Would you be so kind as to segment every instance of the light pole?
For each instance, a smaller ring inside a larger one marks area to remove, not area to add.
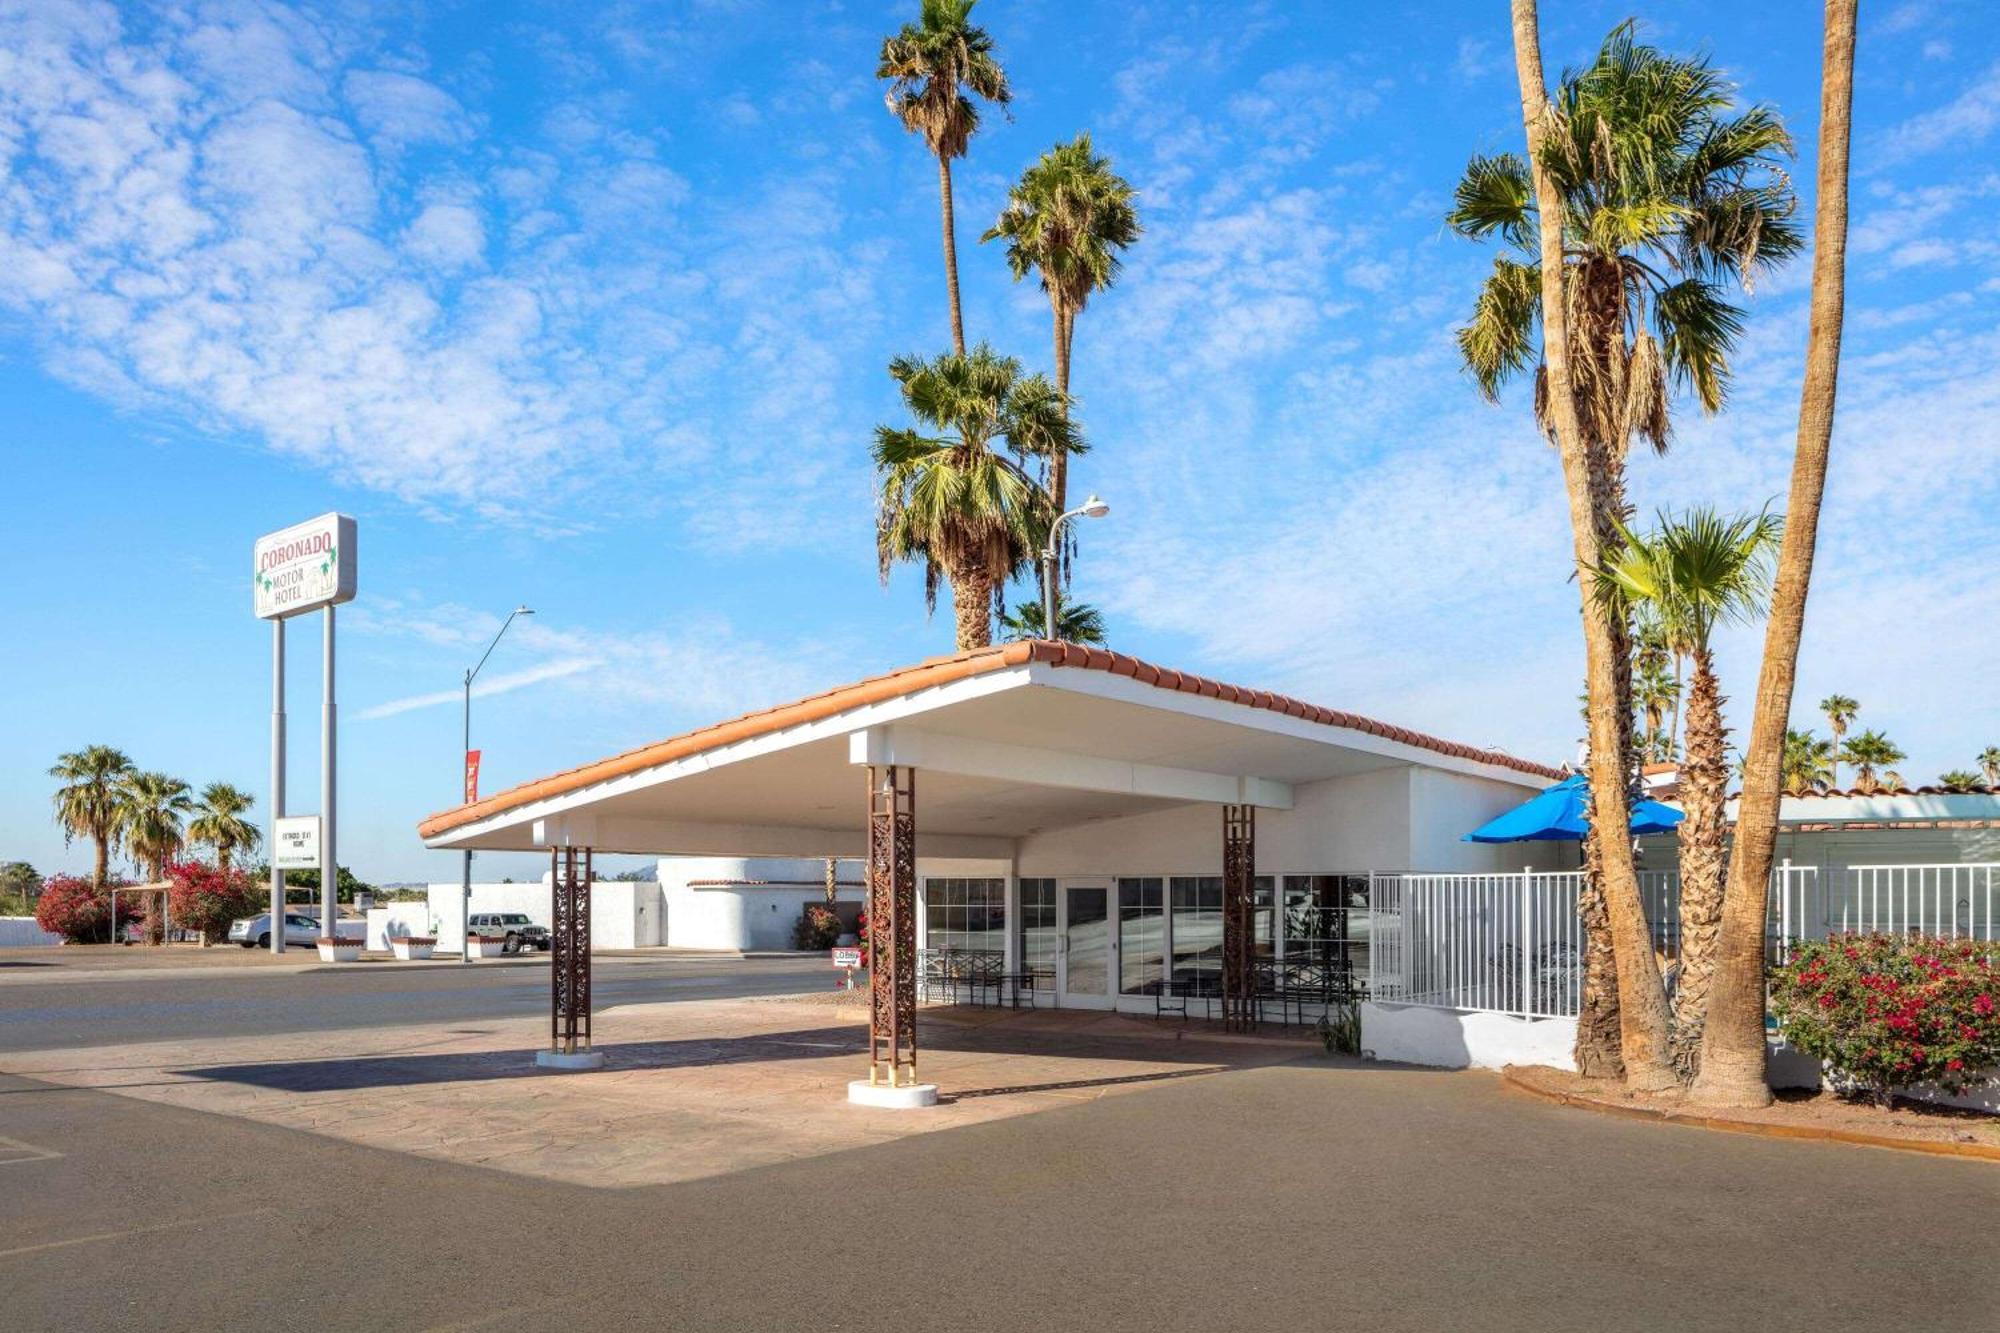
[[[1083,505],[1058,516],[1052,525],[1042,557],[1042,591],[1044,615],[1044,637],[1051,640],[1059,639],[1057,621],[1057,589],[1056,566],[1062,525],[1070,519],[1078,517],[1101,518],[1109,513],[1109,504],[1092,492]]]
[[[460,769],[462,781],[470,756],[470,699],[473,680],[491,655],[501,638],[517,617],[534,614],[533,610],[521,604],[507,617],[477,664],[464,673],[463,740]],[[469,847],[463,853],[460,919],[461,933],[461,961],[469,964],[470,958],[468,931],[473,852]]]

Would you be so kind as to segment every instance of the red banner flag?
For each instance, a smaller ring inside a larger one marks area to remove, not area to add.
[[[467,750],[465,757],[464,796],[465,803],[470,804],[477,801],[478,781],[481,751],[477,749]]]

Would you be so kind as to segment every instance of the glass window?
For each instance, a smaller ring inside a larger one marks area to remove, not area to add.
[[[1060,945],[1057,923],[1057,885],[1053,878],[1025,878],[1020,881],[1019,928],[1020,933],[1019,948],[1020,965],[1023,971],[1053,977]]]
[[[1164,971],[1164,882],[1160,877],[1120,878],[1118,882],[1120,991],[1124,994],[1146,995],[1159,993]]]
[[[1200,994],[1218,989],[1223,955],[1222,879],[1218,876],[1174,877],[1170,885],[1172,955],[1171,980]]]
[[[1283,878],[1284,956],[1288,962],[1304,962],[1324,966],[1338,981],[1365,980],[1368,967],[1368,877],[1364,875],[1288,875]]]
[[[1004,951],[1005,913],[1004,879],[954,878],[927,878],[924,883],[924,949],[928,951],[985,952],[999,954]]]

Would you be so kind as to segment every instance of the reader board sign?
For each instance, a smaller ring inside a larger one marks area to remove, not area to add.
[[[253,607],[258,618],[280,619],[351,600],[356,596],[356,522],[351,516],[329,513],[259,538],[253,546]]]
[[[319,869],[321,861],[321,822],[318,815],[279,818],[275,820],[272,842],[273,864],[280,869]]]
[[[859,947],[838,947],[831,950],[832,964],[835,968],[857,969],[862,966],[861,956],[862,952]]]

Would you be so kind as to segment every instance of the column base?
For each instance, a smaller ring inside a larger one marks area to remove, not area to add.
[[[938,1089],[936,1084],[924,1083],[892,1087],[885,1084],[873,1084],[864,1079],[850,1081],[848,1085],[848,1101],[853,1104],[886,1109],[917,1109],[935,1106],[938,1102]]]
[[[593,1050],[565,1053],[545,1049],[536,1052],[536,1063],[538,1067],[558,1071],[585,1071],[603,1068],[605,1064],[604,1053]]]

